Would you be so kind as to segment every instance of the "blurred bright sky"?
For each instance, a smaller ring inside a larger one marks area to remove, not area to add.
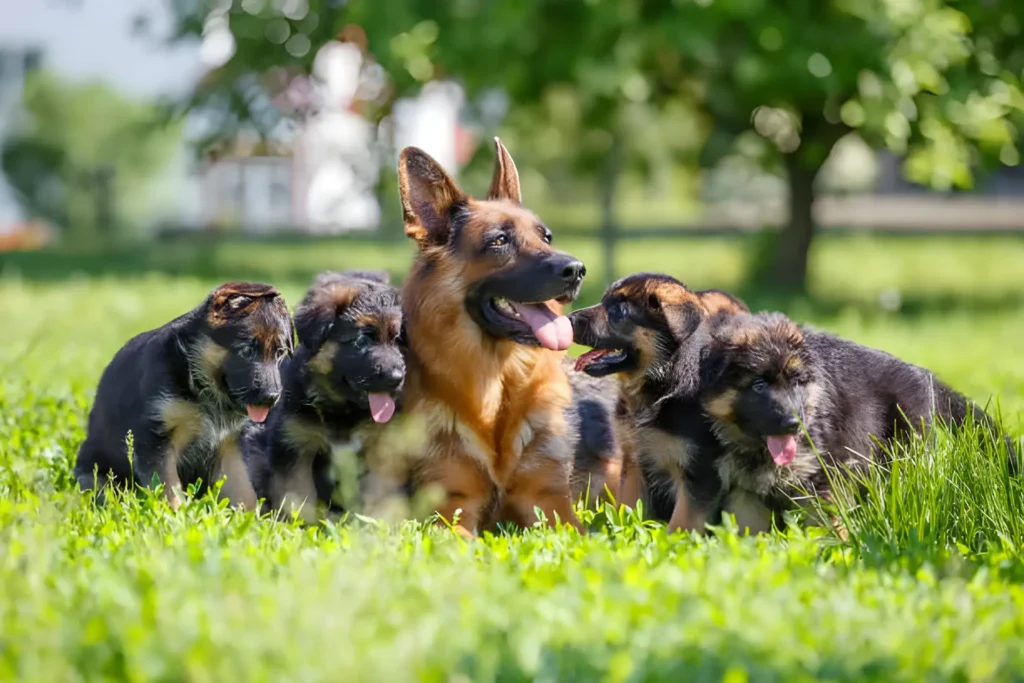
[[[160,43],[169,29],[169,17],[162,0],[0,0],[0,47],[37,47],[43,49],[43,65],[71,78],[84,80],[103,79],[127,94],[145,96],[183,93],[203,74],[198,44],[177,45],[170,49]],[[144,14],[148,20],[148,34],[132,35],[133,18]]]

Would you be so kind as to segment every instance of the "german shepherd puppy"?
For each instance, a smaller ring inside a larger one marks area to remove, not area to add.
[[[410,351],[410,362],[405,398],[409,409],[423,416],[429,436],[426,451],[416,473],[417,487],[434,488],[445,498],[435,511],[450,523],[460,510],[456,531],[466,536],[504,521],[526,526],[536,522],[535,505],[551,523],[555,516],[580,529],[571,501],[570,487],[574,442],[567,416],[572,398],[568,379],[560,364],[572,340],[572,328],[561,307],[577,297],[586,269],[581,261],[552,247],[552,232],[530,211],[522,206],[518,174],[512,158],[496,139],[497,158],[491,186],[485,200],[477,200],[462,192],[437,162],[419,148],[405,148],[400,155],[399,182],[406,232],[419,249],[402,293]]]
[[[741,301],[719,290],[692,291],[682,283],[666,275],[640,273],[623,278],[609,288],[599,304],[570,314],[577,342],[594,348],[577,359],[576,368],[596,378],[617,373],[621,379],[621,398],[617,409],[618,437],[625,453],[621,489],[623,502],[630,506],[643,499],[655,518],[668,519],[669,530],[688,529],[702,530],[719,508],[721,491],[715,461],[721,449],[702,412],[699,400],[701,363],[706,355],[711,331],[723,318],[748,310]]]
[[[623,462],[622,436],[616,421],[616,408],[620,400],[619,384],[610,377],[593,377],[575,370],[571,359],[567,358],[563,361],[563,367],[568,375],[572,392],[572,404],[568,420],[572,431],[577,434],[571,489],[573,501],[585,498],[586,505],[594,505],[599,500],[605,497],[606,489],[612,500],[619,501]]]
[[[710,357],[704,369],[702,404],[724,449],[717,466],[724,488],[730,495],[725,507],[736,515],[737,522],[755,532],[769,529],[773,516],[793,507],[794,501],[807,494],[828,498],[831,489],[822,462],[837,474],[844,467],[858,472],[886,454],[880,448],[906,439],[938,418],[951,426],[961,425],[970,413],[995,431],[994,423],[977,405],[936,378],[933,373],[889,354],[798,325],[778,312],[734,316],[714,332]],[[819,462],[811,443],[821,456]]]
[[[284,394],[263,429],[252,429],[245,442],[245,455],[259,495],[271,510],[287,513],[296,511],[307,524],[318,521],[318,501],[332,508],[336,482],[331,469],[334,446],[356,446],[360,427],[389,422],[399,406],[406,367],[401,344],[402,320],[400,296],[386,272],[352,271],[320,273],[295,311],[295,324],[300,346],[283,368]]]
[[[262,423],[281,394],[280,362],[293,352],[293,330],[287,306],[278,291],[265,283],[232,282],[214,289],[200,306],[159,328],[138,335],[121,348],[103,372],[89,418],[87,436],[78,453],[75,472],[82,490],[104,486],[109,475],[117,482],[150,485],[156,476],[164,485],[164,494],[173,509],[180,505],[177,490],[201,481],[204,487],[224,475],[228,476],[220,495],[250,510],[255,507],[256,497],[241,457],[240,437],[245,418]],[[129,431],[133,438],[134,459],[130,463],[125,440]]]

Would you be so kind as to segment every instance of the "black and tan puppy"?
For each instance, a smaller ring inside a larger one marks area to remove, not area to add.
[[[575,450],[571,480],[571,492],[574,500],[585,499],[586,504],[591,505],[610,494],[612,500],[619,501],[623,461],[623,444],[616,419],[616,408],[620,398],[619,384],[612,377],[592,377],[583,372],[575,371],[572,359],[565,358],[562,365],[569,378],[572,395],[572,404],[568,412],[567,418],[571,431],[575,433]]]
[[[740,525],[758,531],[769,529],[772,517],[793,506],[793,501],[808,494],[829,497],[829,479],[821,463],[838,473],[843,467],[858,471],[885,454],[878,446],[889,446],[939,419],[954,427],[963,424],[969,413],[990,428],[995,426],[977,405],[936,378],[930,371],[903,361],[887,353],[799,326],[780,313],[734,316],[713,333],[712,351],[704,368],[702,403],[725,450],[717,464],[724,487],[730,494],[725,508],[735,514]],[[810,443],[822,457],[820,462]]]
[[[114,357],[101,376],[88,424],[88,434],[78,454],[74,472],[83,490],[104,486],[110,476],[117,482],[150,485],[155,477],[164,484],[164,493],[174,509],[181,503],[176,490],[201,481],[204,487],[226,475],[221,495],[251,510],[257,501],[241,458],[240,431],[247,418],[261,423],[281,394],[280,362],[293,351],[293,334],[288,308],[277,290],[265,284],[236,282],[217,287],[200,306],[159,328],[133,337]],[[132,434],[134,457],[130,463],[125,438]]]
[[[673,277],[642,273],[625,277],[612,285],[597,305],[571,313],[575,341],[594,348],[578,358],[576,368],[596,378],[617,373],[621,379],[621,397],[617,410],[617,438],[625,453],[620,500],[631,506],[642,497],[655,518],[668,519],[670,529],[701,529],[714,517],[720,504],[721,488],[715,461],[721,449],[699,407],[700,367],[706,353],[711,331],[725,317],[748,310],[742,302],[719,290],[694,292]]]
[[[262,429],[252,429],[246,440],[246,458],[258,492],[270,509],[288,514],[295,511],[309,524],[318,520],[318,501],[331,508],[337,481],[333,473],[333,454],[336,448],[359,448],[357,431],[366,425],[389,423],[398,406],[406,368],[401,340],[402,316],[399,291],[389,284],[387,272],[351,271],[341,273],[329,272],[318,275],[294,314],[299,346],[283,370],[285,394]]]

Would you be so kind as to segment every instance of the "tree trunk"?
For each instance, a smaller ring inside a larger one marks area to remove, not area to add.
[[[617,133],[613,133],[613,140],[604,164],[599,184],[601,211],[601,231],[605,287],[609,286],[615,279],[615,253],[617,233],[614,210],[615,206],[615,195],[623,164],[623,152],[620,138]]]
[[[822,165],[809,165],[798,152],[783,156],[787,174],[789,194],[789,221],[779,234],[773,263],[767,278],[768,285],[783,291],[801,293],[806,292],[809,251],[816,227],[813,212],[815,194],[814,183]]]

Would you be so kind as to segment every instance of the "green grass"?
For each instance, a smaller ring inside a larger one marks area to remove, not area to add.
[[[611,507],[586,514],[591,536],[538,530],[466,544],[442,531],[412,523],[391,529],[366,521],[312,531],[228,511],[207,500],[194,500],[172,514],[156,496],[132,496],[98,508],[74,489],[70,471],[99,373],[125,339],[187,310],[219,281],[252,276],[278,284],[294,306],[316,269],[379,265],[400,274],[411,256],[408,247],[337,241],[311,244],[168,245],[113,255],[29,254],[3,257],[0,268],[0,680],[312,681],[317,680],[631,680],[757,681],[842,680],[1024,680],[1024,486],[1007,475],[1001,452],[946,434],[913,445],[844,513],[849,541],[816,530],[742,539],[725,527],[709,539],[665,535],[663,527]],[[1010,431],[1021,434],[1024,405],[1024,240],[836,238],[817,245],[812,297],[784,305],[791,315],[926,365],[977,400],[996,398]],[[739,287],[749,246],[743,241],[694,239],[624,245],[618,269],[669,271],[697,287]],[[587,260],[592,281],[581,304],[600,294],[599,245],[565,240],[563,247]],[[903,303],[896,313],[878,305],[881,293],[899,290]],[[777,305],[768,293],[743,292],[757,306]]]

